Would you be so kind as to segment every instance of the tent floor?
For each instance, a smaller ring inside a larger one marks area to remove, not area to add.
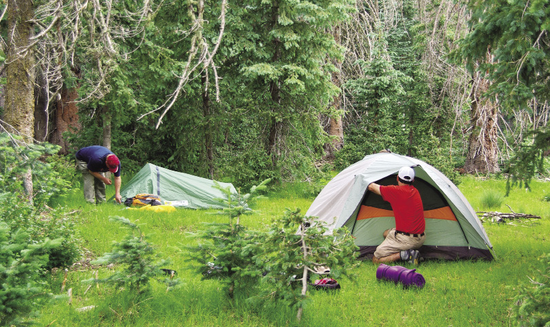
[[[494,258],[490,250],[486,249],[482,249],[463,247],[437,246],[422,246],[419,250],[422,257],[426,260],[450,260],[454,261],[459,260],[483,260],[490,261],[494,259]],[[375,251],[377,246],[360,246],[358,260],[372,260]]]

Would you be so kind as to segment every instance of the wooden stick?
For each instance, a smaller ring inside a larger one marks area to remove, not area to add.
[[[64,279],[62,283],[61,292],[63,292],[65,288],[66,282],[67,281],[68,269],[65,268],[64,273]]]

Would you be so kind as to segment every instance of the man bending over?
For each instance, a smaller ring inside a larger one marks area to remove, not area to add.
[[[112,181],[103,174],[108,171],[114,174],[115,198],[116,202],[121,203],[120,186],[121,188],[121,165],[119,159],[115,154],[105,147],[96,145],[82,148],[76,154],[77,170],[82,171],[84,195],[87,202],[94,203],[100,203],[106,201],[105,188],[105,184],[111,185]]]

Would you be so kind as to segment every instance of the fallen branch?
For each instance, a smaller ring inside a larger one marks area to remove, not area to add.
[[[482,221],[486,219],[490,219],[492,223],[493,222],[502,222],[507,219],[509,220],[516,219],[530,219],[532,218],[537,219],[541,219],[541,217],[536,215],[512,212],[512,213],[490,212],[480,211],[476,214],[481,215],[480,218]]]

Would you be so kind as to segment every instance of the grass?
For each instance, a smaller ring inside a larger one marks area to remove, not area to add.
[[[183,283],[181,288],[167,293],[161,283],[152,282],[152,292],[145,297],[137,299],[122,291],[117,292],[105,285],[89,285],[81,282],[94,276],[97,270],[100,276],[109,275],[110,269],[75,265],[69,273],[62,293],[63,272],[52,274],[53,292],[66,295],[68,289],[72,290],[72,303],[66,297],[43,308],[39,322],[41,326],[296,326],[498,326],[514,325],[510,318],[510,309],[519,284],[529,284],[528,276],[533,276],[542,264],[535,258],[549,251],[550,225],[550,209],[543,196],[550,192],[550,183],[533,182],[531,192],[517,188],[497,206],[491,207],[493,211],[510,212],[509,206],[516,212],[540,215],[543,219],[507,224],[485,224],[484,227],[493,245],[497,259],[491,262],[461,262],[433,261],[422,263],[416,270],[427,280],[424,289],[406,289],[389,282],[379,282],[376,278],[376,266],[369,262],[364,262],[354,271],[356,279],[339,279],[342,288],[336,292],[310,291],[311,302],[305,309],[301,324],[295,321],[295,311],[273,303],[260,307],[250,303],[240,293],[232,300],[224,295],[221,284],[216,281],[201,281],[199,276],[188,268],[184,246],[190,244],[187,232],[197,230],[204,221],[225,221],[223,216],[212,215],[216,210],[191,210],[179,209],[174,213],[156,213],[140,210],[129,210],[120,205],[108,204],[96,206],[86,204],[78,191],[61,200],[60,204],[79,211],[78,218],[79,233],[90,256],[96,257],[111,249],[112,242],[121,240],[126,232],[107,219],[114,215],[123,216],[142,225],[142,229],[163,256],[172,260],[170,268],[175,269]],[[242,218],[241,222],[252,229],[264,229],[274,217],[281,216],[286,208],[301,208],[304,213],[314,198],[301,196],[303,188],[286,188],[283,195],[272,194],[269,199],[259,201],[255,207],[260,213]],[[470,177],[463,180],[459,187],[477,212],[484,210],[483,193],[504,194],[505,180],[481,180]],[[78,311],[89,306],[96,306],[92,310]]]
[[[481,207],[486,210],[487,210],[500,207],[504,201],[504,196],[502,193],[492,190],[488,191],[486,191],[481,197]]]

